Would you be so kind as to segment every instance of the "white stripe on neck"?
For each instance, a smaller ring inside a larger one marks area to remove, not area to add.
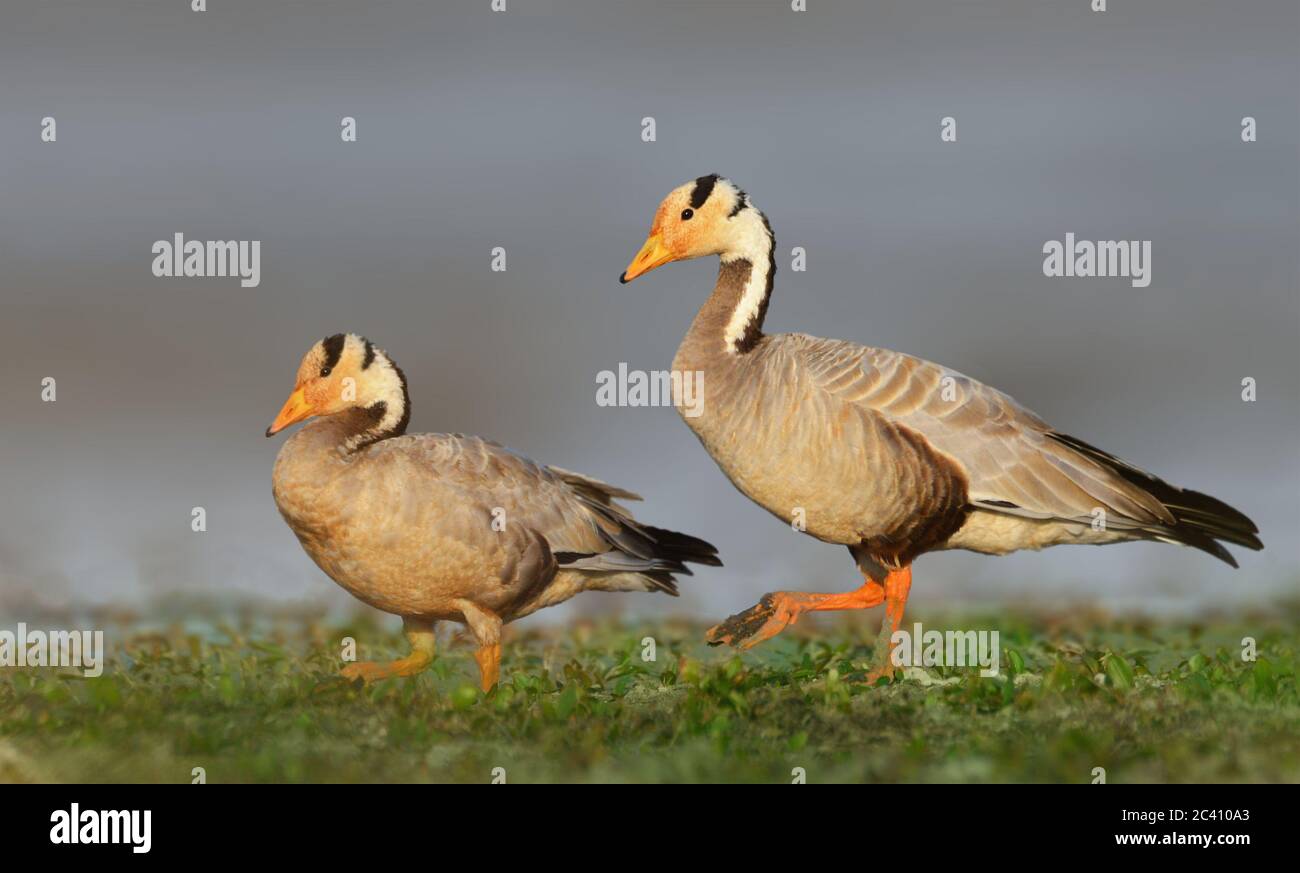
[[[371,404],[382,401],[386,404],[383,416],[377,422],[366,429],[349,437],[343,444],[344,453],[351,453],[359,447],[372,442],[378,435],[390,435],[406,414],[406,397],[402,387],[402,380],[391,362],[382,351],[376,350],[376,356],[368,371],[373,374],[370,378],[380,380],[371,393]]]
[[[751,206],[744,209],[730,220],[742,223],[735,246],[720,258],[724,264],[743,259],[751,264],[750,276],[724,332],[724,341],[726,352],[734,354],[738,352],[738,345],[744,337],[751,322],[758,317],[767,294],[767,284],[773,240],[759,212]]]

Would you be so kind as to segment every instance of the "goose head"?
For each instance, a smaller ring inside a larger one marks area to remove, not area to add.
[[[716,174],[702,176],[675,189],[663,200],[654,217],[648,239],[619,279],[625,284],[666,263],[714,255],[727,262],[743,258],[755,264],[760,258],[766,260],[772,245],[771,231],[763,214],[753,206],[746,194],[731,181]]]
[[[315,417],[335,416],[352,411],[361,411],[358,431],[381,438],[402,432],[409,418],[409,402],[404,375],[385,353],[365,338],[355,334],[334,334],[315,343],[303,358],[298,370],[294,388],[266,433],[267,438],[296,423]]]

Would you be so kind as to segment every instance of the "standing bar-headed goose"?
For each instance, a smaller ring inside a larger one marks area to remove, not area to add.
[[[798,517],[812,537],[848,546],[866,583],[843,594],[777,592],[709,630],[709,642],[749,647],[778,633],[805,612],[888,606],[882,635],[898,630],[911,583],[911,563],[923,552],[956,547],[994,555],[1067,543],[1098,544],[1134,540],[1156,540],[1193,546],[1237,566],[1218,539],[1252,549],[1263,548],[1252,520],[1217,499],[1171,485],[1077,439],[1061,434],[1003,393],[944,367],[900,353],[801,334],[765,335],[762,330],[775,274],[774,238],[766,217],[727,179],[708,174],[671,191],[655,215],[648,240],[620,279],[625,283],[670,261],[717,255],[722,261],[715,289],[700,310],[673,360],[676,372],[704,371],[708,387],[702,412],[684,418],[723,471],[744,494],[788,523]],[[873,675],[893,671],[887,661]]]
[[[405,434],[411,406],[403,373],[382,350],[356,334],[336,334],[314,344],[301,362],[293,391],[265,435],[269,437],[300,421],[317,418],[284,443],[273,470],[273,495],[280,512],[316,564],[347,591],[373,607],[402,617],[412,653],[392,663],[357,662],[342,669],[344,678],[370,680],[419,673],[433,661],[435,622],[449,619],[467,624],[479,643],[477,659],[485,692],[498,682],[501,625],[589,590],[678,592],[673,574],[691,574],[684,562],[720,566],[714,547],[698,538],[638,523],[615,499],[639,500],[638,495],[566,470],[538,465],[496,444],[469,435]]]

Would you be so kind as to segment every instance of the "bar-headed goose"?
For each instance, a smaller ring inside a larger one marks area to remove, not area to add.
[[[1218,539],[1252,549],[1263,548],[1251,519],[1215,498],[1171,485],[1073,437],[1062,434],[1004,394],[952,370],[900,353],[801,334],[765,335],[762,330],[775,274],[774,239],[768,220],[739,188],[718,175],[707,175],[674,189],[657,209],[648,239],[620,279],[624,284],[670,261],[717,255],[721,262],[715,289],[700,310],[674,358],[675,371],[705,373],[706,401],[685,419],[723,471],[743,493],[787,523],[798,520],[812,537],[848,546],[866,583],[849,594],[776,592],[710,630],[708,641],[748,647],[773,636],[804,612],[888,606],[882,635],[898,629],[911,583],[911,564],[916,557],[931,550],[961,548],[995,555],[1067,543],[1100,544],[1131,540],[1156,540],[1193,546],[1237,566]]]
[[[370,680],[417,673],[433,662],[435,622],[449,619],[467,624],[480,644],[476,655],[485,692],[498,681],[501,625],[588,590],[677,592],[674,574],[691,574],[684,562],[720,566],[714,547],[697,538],[639,523],[615,499],[638,500],[635,494],[561,468],[541,466],[488,441],[464,435],[405,434],[411,408],[404,375],[382,350],[356,334],[336,334],[316,343],[301,361],[294,389],[266,433],[268,437],[299,421],[316,418],[283,444],[274,465],[273,492],[276,505],[310,557],[326,574],[364,603],[402,617],[412,654],[391,663],[354,662],[343,669],[344,678]]]

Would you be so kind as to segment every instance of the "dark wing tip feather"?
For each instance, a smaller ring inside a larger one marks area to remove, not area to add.
[[[650,571],[641,573],[640,575],[652,581],[657,590],[674,597],[679,596],[679,591],[674,578],[670,572]]]
[[[686,563],[721,566],[716,547],[701,539],[675,531],[641,524],[619,507],[610,503],[606,494],[592,492],[586,487],[576,487],[573,492],[594,517],[595,528],[611,550],[600,554],[561,553],[560,564],[601,572],[634,572],[648,581],[655,589],[674,596],[679,594],[673,574],[689,576],[694,574]],[[579,484],[586,485],[589,479]]]
[[[1183,528],[1181,526],[1162,533],[1162,538],[1198,549],[1207,553],[1226,563],[1235,569],[1239,566],[1236,560],[1224,546],[1208,534],[1189,528]]]
[[[1250,518],[1225,502],[1204,493],[1174,486],[1106,452],[1068,435],[1050,431],[1049,436],[1110,470],[1131,484],[1147,492],[1167,508],[1174,518],[1174,524],[1153,529],[1152,533],[1160,539],[1181,543],[1205,551],[1235,568],[1239,565],[1231,554],[1217,541],[1221,540],[1253,550],[1261,550],[1264,546],[1258,535],[1258,527]]]
[[[648,525],[640,525],[641,530],[653,538],[659,547],[658,554],[679,561],[719,567],[723,565],[716,547],[704,540],[687,534]]]

